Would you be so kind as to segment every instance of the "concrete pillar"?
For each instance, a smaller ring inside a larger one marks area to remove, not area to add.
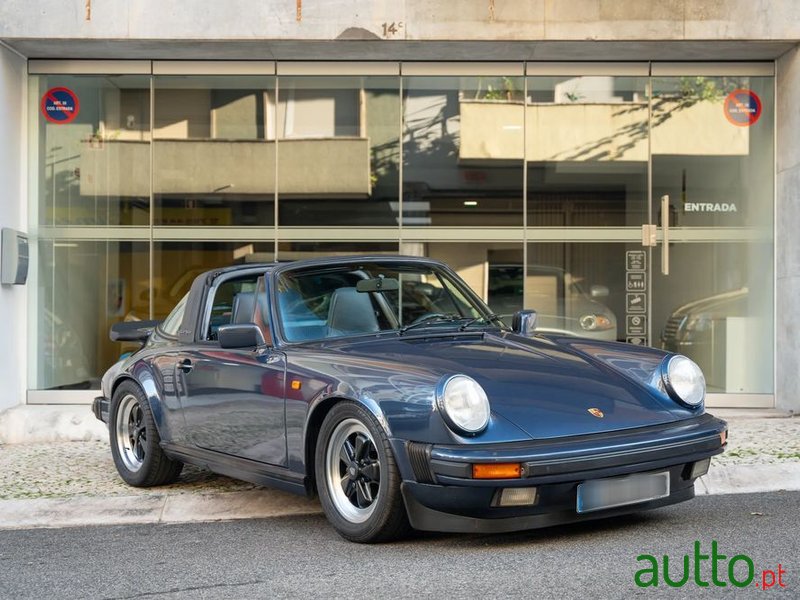
[[[800,93],[800,45],[778,58],[777,67],[777,216],[775,248],[777,256],[776,283],[776,404],[778,408],[800,413],[800,111],[797,104]]]
[[[8,227],[24,231],[27,227],[26,176],[27,129],[27,64],[25,60],[0,45],[0,104],[3,108],[3,115],[0,119],[0,209],[0,227]],[[26,312],[27,302],[26,287],[2,285],[0,289],[0,334],[2,338],[0,354],[0,411],[24,402],[26,385]]]

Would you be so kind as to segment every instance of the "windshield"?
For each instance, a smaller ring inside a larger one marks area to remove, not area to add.
[[[285,339],[291,342],[314,340],[385,331],[404,331],[412,327],[440,327],[455,328],[477,319],[475,326],[486,325],[489,311],[463,292],[460,285],[443,271],[432,265],[396,262],[382,262],[306,268],[278,274],[276,293],[278,313]]]

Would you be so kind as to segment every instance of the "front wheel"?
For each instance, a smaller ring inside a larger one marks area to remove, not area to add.
[[[138,487],[148,487],[168,484],[176,481],[184,465],[166,456],[160,446],[160,439],[150,407],[144,394],[138,386],[131,381],[125,381],[119,385],[113,395],[109,413],[109,425],[110,443],[114,462],[122,479],[130,485]]]
[[[400,478],[389,442],[382,429],[367,410],[351,402],[341,402],[329,412],[322,424],[315,454],[315,472],[320,501],[327,518],[341,536],[351,541],[366,543],[388,541],[399,538],[410,529],[404,504],[400,492]]]

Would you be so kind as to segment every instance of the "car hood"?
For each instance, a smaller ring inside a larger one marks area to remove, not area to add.
[[[540,336],[530,339],[506,332],[465,333],[373,338],[369,340],[329,341],[323,345],[325,351],[369,361],[373,368],[392,378],[412,373],[417,382],[421,374],[433,385],[443,377],[459,373],[470,376],[483,386],[489,398],[493,414],[501,416],[535,439],[586,434],[659,424],[696,416],[657,391],[611,365],[623,365],[627,368],[654,371],[665,354],[660,351],[579,338]]]

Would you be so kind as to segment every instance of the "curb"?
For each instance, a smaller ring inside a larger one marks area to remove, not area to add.
[[[19,529],[142,524],[161,524],[248,519],[258,519],[322,513],[318,501],[275,490],[259,489],[245,491],[190,494],[172,494],[129,496],[50,498],[0,501],[0,530]],[[697,481],[696,490],[697,496],[746,493],[759,493],[800,490],[800,463],[745,465],[713,465],[708,474]]]
[[[266,489],[219,493],[128,496],[55,498],[42,498],[22,500],[0,500],[0,529],[59,528],[65,527],[200,522],[256,518],[267,518],[321,513],[318,501],[274,490]]]

